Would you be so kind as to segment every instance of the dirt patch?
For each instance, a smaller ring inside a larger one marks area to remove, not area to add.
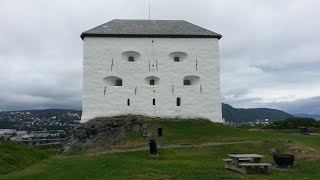
[[[263,131],[261,129],[257,128],[252,128],[248,129],[248,131],[256,132],[259,131]]]
[[[316,136],[320,136],[320,133],[310,133],[310,135]]]
[[[134,148],[143,147],[148,145],[148,141],[146,140],[142,140],[138,141],[131,141],[121,142],[115,145],[114,148],[119,149],[127,149]]]
[[[271,169],[279,171],[295,171],[299,170],[297,166],[288,167],[284,168],[281,168],[276,165],[272,165],[271,168]]]
[[[320,152],[317,150],[311,147],[303,147],[296,145],[289,145],[288,148],[287,152],[288,154],[292,154],[294,155],[296,159],[304,160],[315,161],[320,160]]]

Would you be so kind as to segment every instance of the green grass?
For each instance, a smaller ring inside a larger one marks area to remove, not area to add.
[[[241,129],[234,130],[236,129],[221,124],[208,122],[210,121],[195,123],[197,122],[180,121],[176,122],[160,121],[152,122],[163,128],[164,135],[162,139],[163,143],[185,142],[192,143],[196,142],[217,141],[236,141],[243,140],[243,136],[248,137],[245,133],[247,133],[247,130]],[[255,138],[249,137],[251,138],[247,140],[254,139],[259,139]],[[261,136],[261,133],[258,134]]]
[[[42,160],[43,159],[47,158],[51,155],[57,152],[55,151],[49,150],[41,151],[34,149],[30,148],[26,145],[19,143],[16,142],[12,142],[0,141],[0,174],[4,174],[12,171],[19,170],[33,164]]]
[[[241,141],[270,140],[288,140],[295,141],[295,143],[302,143],[317,149],[320,151],[320,137],[314,136],[303,136],[299,134],[292,134],[275,132],[261,131],[253,131],[246,129],[239,128],[235,128],[221,124],[217,123],[212,123],[208,121],[204,122],[177,121],[177,122],[157,120],[159,121],[151,121],[158,126],[163,128],[163,137],[159,138],[159,142],[162,144],[183,143],[199,143],[211,141],[218,142],[232,142]],[[143,136],[136,133],[130,133],[122,140],[126,140],[130,142],[135,141],[143,141],[147,142]]]
[[[142,151],[121,153],[117,153],[108,155],[90,156],[56,156],[38,163],[33,166],[18,172],[15,172],[4,177],[4,178],[23,179],[106,179],[110,178],[131,179],[163,178],[166,179],[213,179],[218,178],[273,179],[301,179],[306,178],[315,179],[320,176],[320,164],[316,161],[307,161],[297,160],[296,163],[299,169],[295,171],[286,171],[284,172],[273,170],[271,174],[267,175],[255,172],[245,175],[239,173],[224,169],[222,159],[225,158],[227,153],[237,152],[238,153],[256,153],[265,155],[264,161],[269,162],[273,161],[267,150],[273,147],[284,148],[281,144],[273,142],[256,143],[232,145],[226,145],[206,147],[177,148],[175,149],[160,149],[160,157],[150,157],[147,151]]]
[[[219,141],[217,142],[226,141],[240,141],[244,139],[242,138],[248,136],[243,134],[248,132],[244,129],[238,129],[235,131],[234,129],[224,125],[215,123],[208,122],[201,122],[179,121],[175,122],[167,121],[152,121],[152,124],[156,124],[158,126],[163,128],[163,136],[160,141],[165,144],[180,143],[198,143],[212,141]],[[134,141],[145,140],[143,136],[139,134],[135,133],[131,133],[126,136],[123,140]],[[262,133],[255,133],[261,137]],[[260,139],[258,138],[252,137],[249,139]]]
[[[243,129],[233,128],[219,124],[204,122],[200,123],[184,122],[173,122],[156,121],[154,122],[164,128],[164,135],[159,143],[190,142],[194,143],[217,140],[228,141],[242,141],[253,140],[253,142],[244,144],[226,145],[203,147],[189,147],[170,149],[159,149],[160,156],[156,157],[150,157],[147,151],[142,151],[107,154],[103,154],[95,156],[87,155],[65,155],[47,156],[40,161],[34,161],[32,166],[0,176],[0,179],[219,179],[316,179],[320,176],[320,147],[320,136],[306,136],[295,134],[286,134],[269,132],[253,131]],[[268,151],[271,148],[275,148],[281,153],[292,153],[296,155],[296,160],[297,170],[287,171],[272,170],[271,174],[267,175],[252,171],[245,175],[232,171],[224,169],[224,165],[222,159],[227,157],[227,153],[255,153],[265,155],[264,162],[273,163],[272,158]],[[137,134],[129,134],[125,139],[129,141],[145,140]],[[299,154],[298,149],[309,151],[305,154]],[[287,143],[279,140],[291,140]],[[4,168],[1,162],[0,168]]]

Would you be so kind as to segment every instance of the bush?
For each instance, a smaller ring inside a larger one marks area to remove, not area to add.
[[[298,129],[300,127],[320,127],[320,122],[319,122],[312,118],[304,118],[296,117],[287,118],[287,119],[283,121],[277,121],[271,124],[270,123],[270,128],[277,129]]]

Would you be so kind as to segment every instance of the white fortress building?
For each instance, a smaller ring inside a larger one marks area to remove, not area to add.
[[[81,34],[83,41],[83,98],[81,123],[85,122],[96,117],[106,117],[131,114],[154,117],[185,118],[204,118],[214,122],[223,122],[221,109],[220,88],[219,45],[219,40],[222,36],[216,33],[182,20],[122,20],[116,19],[86,31]]]

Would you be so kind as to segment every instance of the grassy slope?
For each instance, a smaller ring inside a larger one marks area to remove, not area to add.
[[[23,144],[14,142],[8,142],[0,141],[0,174],[4,174],[12,171],[19,170],[37,162],[41,160],[49,157],[52,152],[48,151],[40,151],[30,148],[27,146]]]
[[[254,132],[241,129],[237,129],[217,124],[208,123],[174,122],[155,122],[165,129],[164,136],[160,143],[185,142],[198,142],[208,140],[238,141],[245,140],[261,140],[256,142],[245,144],[212,146],[210,147],[199,147],[168,149],[159,149],[160,156],[156,158],[148,156],[148,151],[129,152],[110,154],[104,154],[96,156],[77,155],[59,156],[53,156],[21,171],[17,171],[4,176],[0,176],[0,178],[47,179],[87,179],[91,178],[98,179],[116,178],[125,179],[131,178],[140,179],[152,178],[175,179],[210,179],[219,178],[286,179],[304,179],[302,178],[315,179],[320,177],[320,164],[318,163],[320,159],[320,137],[288,134],[278,134],[263,132]],[[283,153],[288,152],[297,153],[297,149],[301,148],[310,152],[306,154],[297,155],[296,164],[299,170],[293,171],[281,171],[275,170],[269,175],[253,173],[246,175],[224,169],[222,160],[229,153],[255,153],[262,154],[266,156],[263,160],[266,162],[272,162],[272,158],[267,151],[271,148],[276,148]],[[131,135],[126,138],[134,141],[141,140],[139,135]],[[282,143],[280,139],[290,140],[290,143]]]
[[[153,123],[163,128],[163,137],[158,140],[160,144],[185,143],[198,143],[211,141],[220,142],[229,142],[255,140],[295,140],[295,143],[304,142],[302,143],[314,147],[320,151],[320,145],[319,138],[312,136],[308,137],[302,136],[298,134],[273,133],[260,131],[248,131],[247,129],[235,128],[230,127],[222,124],[207,122],[196,123],[187,121],[170,122],[166,121],[153,121]],[[141,135],[137,134],[130,134],[123,140],[130,141],[132,145],[134,141],[138,145],[142,144],[137,142],[143,142],[146,144],[148,143]]]
[[[157,125],[163,128],[163,136],[160,140],[162,144],[183,143],[198,143],[211,141],[220,142],[237,141],[241,141],[245,138],[248,140],[259,139],[251,136],[249,138],[246,134],[248,131],[244,129],[238,129],[236,130],[227,126],[220,124],[208,122],[202,122],[198,123],[185,121],[170,122],[166,121],[153,121],[152,123]],[[127,140],[131,142],[136,141],[142,141],[146,143],[148,142],[141,135],[137,134],[130,134],[123,140]],[[270,134],[256,133],[257,135],[261,136],[266,135]]]

